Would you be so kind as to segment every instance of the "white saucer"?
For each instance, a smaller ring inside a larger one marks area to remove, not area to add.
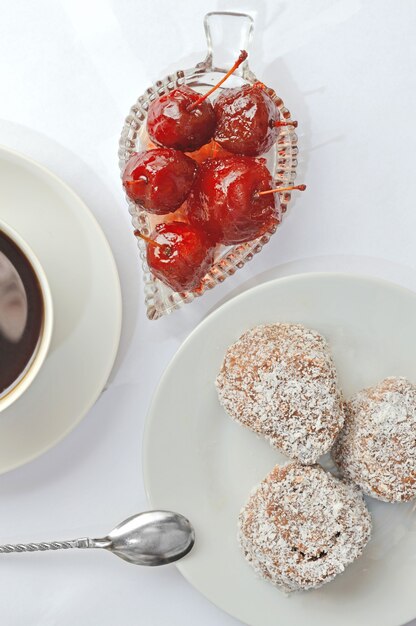
[[[196,548],[177,565],[188,581],[219,607],[251,626],[349,626],[353,624],[369,626],[398,626],[416,616],[415,592],[416,568],[416,503],[389,504],[367,499],[374,521],[373,536],[363,555],[332,582],[315,591],[286,595],[256,576],[241,554],[236,538],[237,517],[250,492],[276,464],[288,461],[265,441],[233,422],[219,405],[214,385],[226,348],[247,329],[257,324],[283,321],[303,323],[323,333],[330,342],[344,391],[348,395],[389,375],[405,375],[416,383],[416,293],[378,279],[338,274],[304,274],[271,281],[243,293],[222,306],[202,322],[182,345],[163,376],[148,414],[144,443],[144,479],[152,507],[176,510],[187,516],[196,528]]]
[[[23,236],[35,253],[44,268],[51,289],[54,307],[54,327],[50,350],[46,360],[32,385],[15,403],[0,414],[0,474],[24,464],[52,447],[75,427],[98,397],[108,378],[117,352],[121,326],[121,295],[118,274],[109,244],[95,219],[83,202],[66,184],[45,168],[20,154],[0,147],[0,216]]]

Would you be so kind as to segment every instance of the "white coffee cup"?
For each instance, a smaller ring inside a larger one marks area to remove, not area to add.
[[[0,234],[3,233],[19,250],[27,260],[37,279],[43,306],[43,311],[41,324],[37,342],[32,354],[23,370],[19,374],[6,389],[0,392],[0,412],[7,408],[19,398],[28,388],[35,378],[42,366],[49,350],[51,340],[53,325],[53,307],[52,298],[48,282],[44,271],[39,261],[33,251],[22,237],[4,221],[0,220]],[[20,322],[16,317],[14,326],[18,325]],[[10,325],[13,326],[13,318]],[[13,267],[11,263],[9,267]],[[18,278],[18,271],[16,275]]]

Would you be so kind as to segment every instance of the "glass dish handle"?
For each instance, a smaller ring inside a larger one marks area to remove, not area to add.
[[[206,69],[213,71],[227,72],[237,59],[241,50],[245,50],[248,52],[252,38],[254,26],[254,20],[250,15],[242,13],[228,12],[209,12],[204,19],[204,25],[207,42],[207,57],[204,63]],[[250,73],[247,60],[236,70],[235,74],[245,77]]]

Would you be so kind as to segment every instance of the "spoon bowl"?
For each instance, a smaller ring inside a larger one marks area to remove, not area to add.
[[[194,544],[194,531],[189,521],[182,515],[168,511],[158,511],[146,512],[132,516],[115,527],[106,538],[108,545],[99,547],[104,547],[128,562],[141,565],[154,566],[166,564],[176,561],[189,553]]]

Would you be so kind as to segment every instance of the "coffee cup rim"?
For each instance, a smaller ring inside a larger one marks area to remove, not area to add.
[[[0,219],[0,230],[10,238],[20,249],[29,261],[34,271],[39,283],[44,307],[43,320],[39,342],[34,357],[27,370],[14,386],[0,400],[0,413],[11,405],[26,391],[38,374],[44,362],[49,350],[52,336],[54,312],[52,296],[48,280],[42,265],[30,246],[20,234],[4,220]]]

